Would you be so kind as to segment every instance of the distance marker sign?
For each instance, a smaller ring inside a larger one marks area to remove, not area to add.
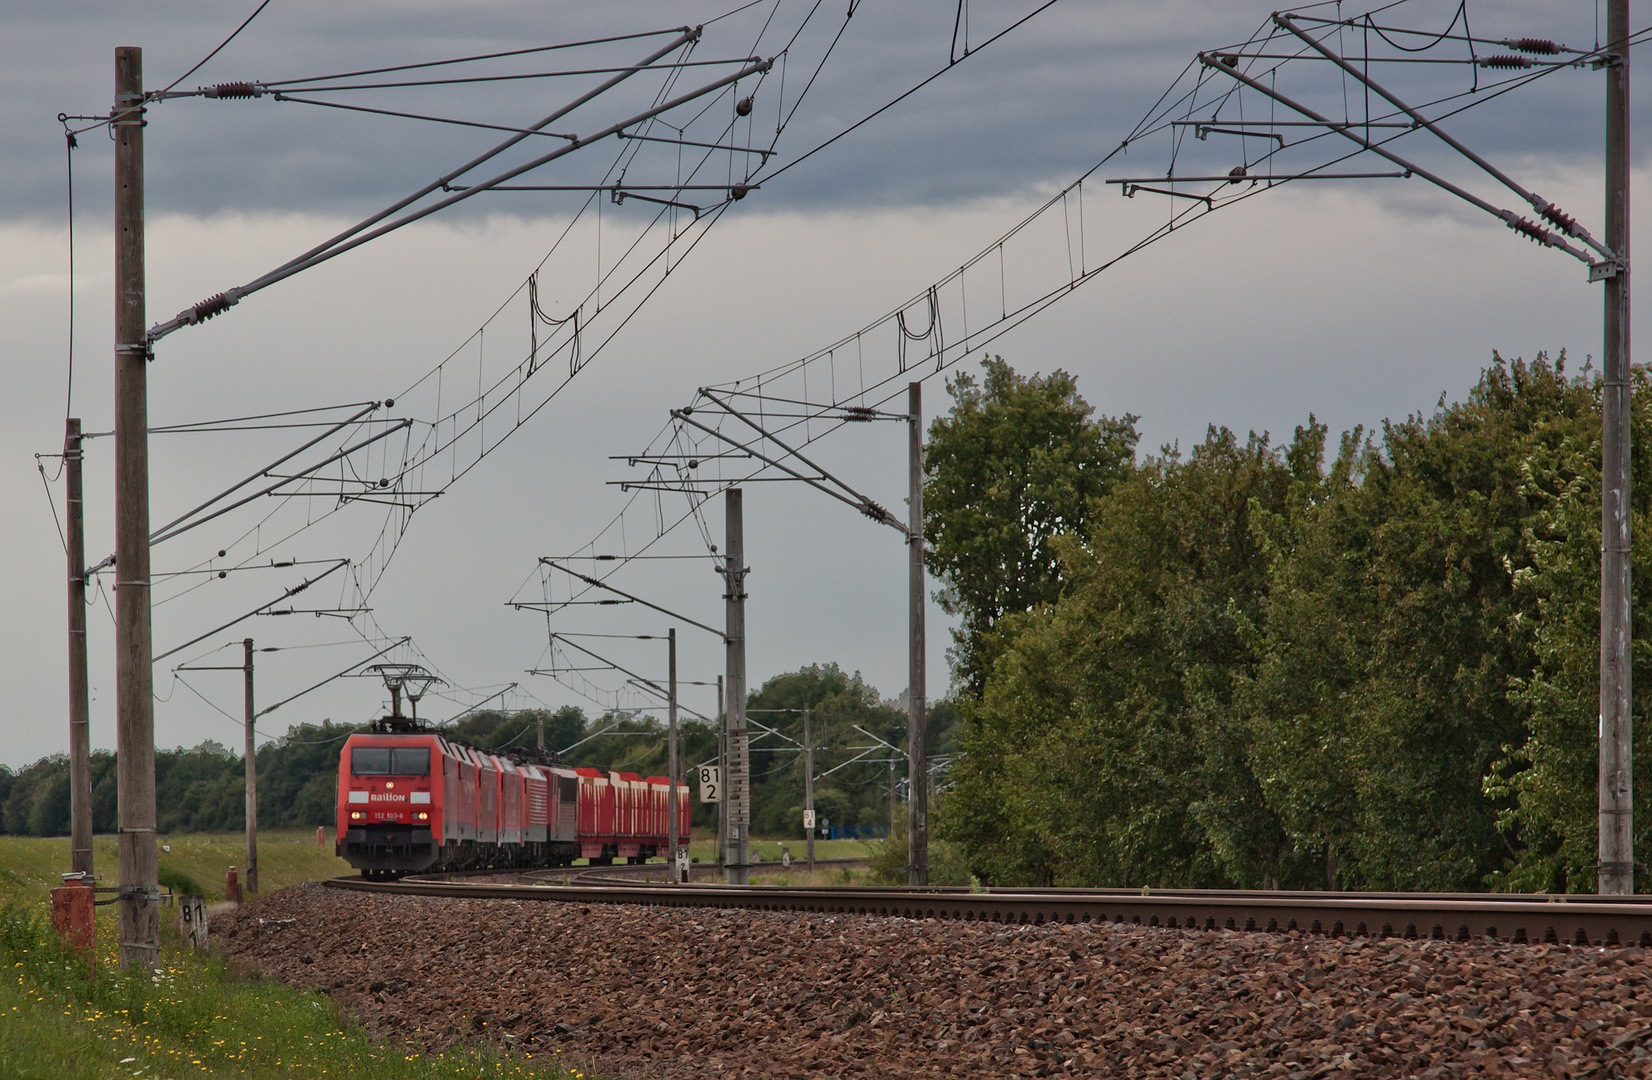
[[[717,803],[722,801],[721,769],[717,766],[698,766],[700,802],[705,803]]]

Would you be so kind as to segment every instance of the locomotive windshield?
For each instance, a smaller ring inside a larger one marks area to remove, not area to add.
[[[358,775],[424,776],[429,774],[429,760],[430,752],[428,747],[356,747],[351,749],[351,774]]]

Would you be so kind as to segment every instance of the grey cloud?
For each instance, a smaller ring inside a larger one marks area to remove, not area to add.
[[[1113,146],[1199,48],[1245,37],[1264,13],[1227,3],[1184,1],[1168,4],[1097,0],[1054,7],[766,190],[760,206],[778,208],[932,204],[994,197],[1068,177]],[[154,109],[149,136],[149,206],[159,212],[287,211],[361,213],[376,207],[495,140],[492,135],[272,102],[179,102]],[[107,107],[111,50],[118,43],[143,44],[151,86],[184,70],[218,41],[248,4],[204,18],[199,4],[48,5],[8,14],[0,126],[11,183],[0,197],[0,216],[56,218],[62,205],[62,140],[52,119],[59,110],[93,114]],[[707,18],[722,10],[713,4],[560,4],[552,21],[537,4],[505,3],[481,6],[298,3],[274,5],[187,86],[234,78],[267,79],[510,48]],[[958,6],[953,0],[863,5],[782,142],[782,164],[868,113],[946,62]],[[363,103],[514,124],[536,117],[571,90],[535,83],[361,97]],[[786,108],[842,17],[824,4],[786,63]],[[748,49],[769,3],[710,28],[699,55],[737,55]],[[976,3],[970,9],[973,44],[1034,8],[1034,2]],[[783,2],[760,51],[770,56],[808,7]],[[567,199],[501,194],[517,213],[557,212]],[[89,178],[105,167],[107,141],[87,137],[78,163]],[[613,149],[597,148],[555,178],[607,164]],[[768,125],[780,77],[768,80],[756,117]],[[640,51],[634,42],[596,50],[606,60],[626,59]],[[1534,133],[1569,139],[1578,125],[1560,122]]]

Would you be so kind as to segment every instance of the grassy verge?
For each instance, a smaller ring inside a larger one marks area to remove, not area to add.
[[[817,859],[840,858],[864,859],[869,857],[874,849],[875,844],[857,840],[816,840],[815,851]],[[780,862],[783,844],[790,853],[794,864],[805,859],[807,848],[806,841],[800,840],[781,841],[753,838],[750,843],[750,851],[764,862]],[[690,857],[699,862],[716,862],[717,848],[715,838],[690,840]]]
[[[244,872],[244,837],[240,834],[162,836],[159,860],[161,884],[176,894],[201,893],[211,902],[223,900],[227,869],[232,865]],[[356,873],[346,862],[334,856],[330,829],[322,846],[316,846],[314,831],[286,830],[260,833],[259,852],[261,891],[268,892],[294,884]],[[69,839],[0,836],[0,902],[42,903],[70,864]],[[879,843],[854,840],[816,840],[816,859],[850,858],[867,859],[880,849]],[[790,852],[794,871],[805,859],[805,841],[781,841],[753,838],[750,850],[765,863],[780,863],[783,845]],[[94,865],[101,884],[114,884],[117,879],[117,848],[112,835],[94,838]],[[698,837],[690,842],[691,857],[702,863],[715,863],[717,856],[715,839]],[[859,884],[865,875],[857,875],[852,882],[820,879],[821,884]],[[102,908],[100,918],[111,909]]]
[[[169,885],[175,893],[199,892],[211,901],[224,899],[225,878],[230,865],[244,873],[245,849],[243,834],[161,836],[162,850],[159,857],[162,885]],[[70,868],[69,840],[65,837],[45,838],[0,836],[0,902],[44,903],[50,889],[61,884],[60,874]],[[346,862],[334,856],[330,829],[323,846],[316,846],[314,830],[284,830],[259,833],[259,869],[261,890],[266,892],[302,882],[319,880],[353,872]],[[101,884],[115,884],[118,878],[116,841],[113,836],[94,837],[94,869]]]
[[[801,888],[848,887],[876,884],[869,870],[861,868],[837,867],[819,868],[812,874],[807,871],[806,864],[799,860],[789,868],[773,873],[764,872],[753,875],[751,879],[754,884]]]
[[[581,1071],[561,1068],[553,1055],[498,1053],[485,1049],[424,1055],[373,1040],[365,1030],[342,1019],[325,997],[238,975],[221,960],[196,956],[167,941],[158,971],[124,974],[115,970],[113,926],[101,920],[97,966],[64,951],[42,909],[7,903],[0,913],[0,1077],[22,1080],[73,1077],[165,1080],[204,1075],[248,1077],[346,1077],[361,1080],[579,1080]]]

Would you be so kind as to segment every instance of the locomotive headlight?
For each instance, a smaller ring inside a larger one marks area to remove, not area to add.
[[[364,812],[360,811],[352,811],[350,815],[351,820],[362,820],[365,816]]]
[[[429,817],[429,812],[420,811],[415,814],[416,819],[420,821],[427,821]]]
[[[394,790],[395,786],[394,781],[387,781],[385,785],[386,790]]]

